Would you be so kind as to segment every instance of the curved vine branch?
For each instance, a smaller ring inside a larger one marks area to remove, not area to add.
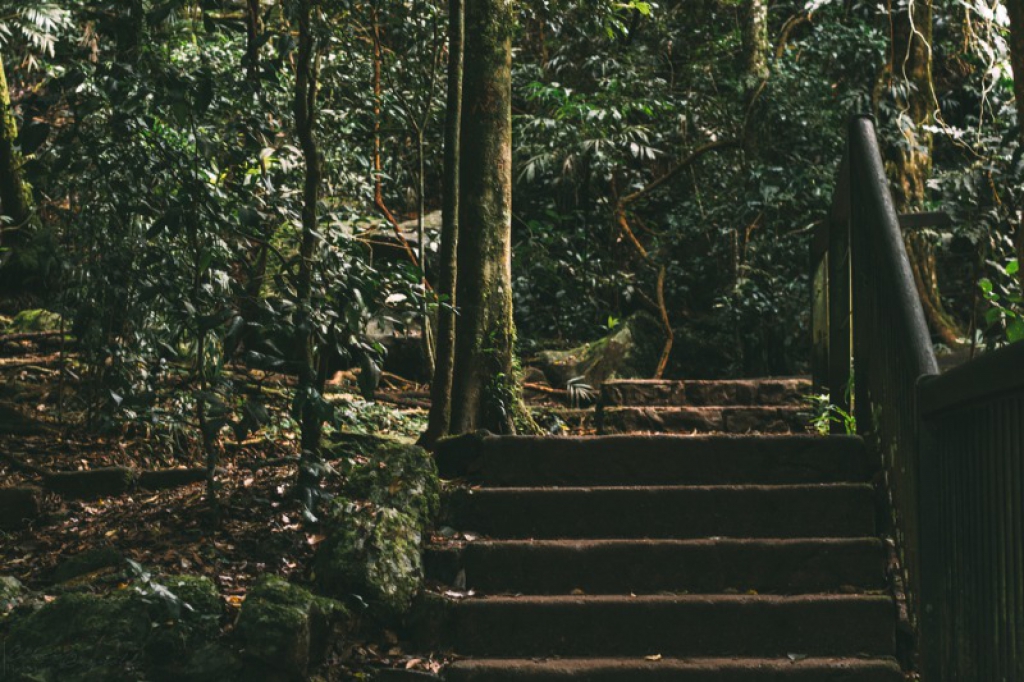
[[[667,269],[665,265],[657,263],[636,235],[629,222],[627,211],[628,206],[646,198],[704,156],[710,152],[741,147],[739,140],[730,140],[710,142],[695,150],[665,173],[640,189],[617,200],[614,212],[616,224],[624,236],[634,248],[643,261],[658,271],[656,291],[656,301],[661,323],[666,336],[666,341],[654,375],[654,379],[660,379],[664,374],[674,342],[674,334],[668,312],[664,291]]]

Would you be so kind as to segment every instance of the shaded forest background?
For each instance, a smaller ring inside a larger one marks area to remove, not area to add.
[[[1024,174],[1018,108],[1024,104],[1024,37],[1024,0],[474,0],[467,4],[466,97],[450,93],[450,0],[0,0],[0,634],[18,675],[79,667],[84,680],[143,670],[154,679],[302,678],[321,667],[331,679],[351,679],[370,663],[436,672],[444,661],[404,650],[396,631],[425,585],[421,548],[471,539],[437,525],[443,489],[432,455],[414,445],[451,431],[587,432],[596,385],[612,375],[695,379],[807,374],[810,355],[810,249],[830,207],[850,115],[874,115],[900,213],[946,212],[952,219],[905,229],[905,241],[936,348],[955,359],[1023,339]],[[495,253],[490,276],[460,280],[497,311],[472,338],[475,364],[469,414],[427,432],[431,378],[456,374],[441,352],[453,311],[441,232],[443,208],[473,192],[452,193],[444,140],[453,129],[480,133],[463,140],[463,187],[475,183],[477,219],[459,226]],[[486,162],[507,152],[506,79],[511,79],[511,282],[503,281],[507,207],[478,199],[506,177]],[[347,634],[314,651],[307,635],[322,616]],[[819,426],[833,418],[828,396],[818,396]],[[465,152],[483,139],[491,146],[470,165]],[[451,102],[463,103],[463,125],[451,125]],[[511,74],[503,69],[506,39],[512,44]],[[505,312],[510,287],[515,324]]]

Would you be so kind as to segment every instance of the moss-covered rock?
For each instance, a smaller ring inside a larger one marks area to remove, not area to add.
[[[69,682],[137,680],[184,680],[231,679],[224,676],[213,678],[183,674],[192,654],[201,644],[215,640],[219,633],[220,599],[212,582],[205,578],[181,576],[140,584],[106,595],[67,593],[27,615],[15,618],[5,642],[8,669],[13,679],[30,679],[42,682]]]
[[[315,596],[307,590],[275,576],[264,576],[248,593],[240,614],[236,632],[245,644],[243,655],[246,662],[247,676],[251,679],[290,681],[306,679],[309,670],[323,660],[332,634],[346,622],[348,613],[340,603],[331,599]]]
[[[25,333],[36,332],[59,331],[61,323],[61,316],[45,309],[32,309],[19,312],[7,327],[6,332],[11,333]]]
[[[0,576],[0,623],[21,603],[27,594],[27,591],[19,580],[11,576]]]
[[[357,595],[369,604],[374,614],[385,619],[394,618],[405,612],[422,586],[423,574],[421,553],[422,527],[416,517],[393,508],[356,503],[339,498],[335,500],[327,517],[328,537],[320,545],[315,562],[316,580],[322,591],[339,599]]]
[[[440,483],[434,458],[425,450],[417,446],[392,443],[382,445],[369,455],[368,462],[354,470],[347,480],[345,488],[346,495],[352,499],[369,501],[379,507],[391,507],[413,516],[421,528],[429,526],[440,512]]]
[[[572,379],[582,376],[588,385],[597,386],[609,379],[651,377],[656,370],[665,342],[665,335],[661,324],[650,314],[638,313],[631,316],[605,337],[579,347],[566,350],[552,350],[539,353],[535,360],[553,387],[564,387]]]

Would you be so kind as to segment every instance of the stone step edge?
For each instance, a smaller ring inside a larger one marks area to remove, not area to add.
[[[492,548],[554,548],[569,547],[577,549],[623,546],[623,548],[638,546],[647,546],[693,548],[714,548],[728,546],[742,546],[746,547],[763,546],[777,547],[814,545],[819,546],[862,546],[867,549],[881,549],[885,546],[881,539],[873,536],[855,537],[816,537],[811,536],[795,538],[786,537],[774,538],[745,538],[723,537],[693,538],[629,538],[495,539],[490,538],[468,541],[459,545],[426,545],[425,551],[441,552],[446,551],[459,551],[469,546]]]
[[[646,657],[614,658],[549,658],[544,660],[497,658],[470,658],[454,661],[447,666],[448,670],[508,671],[513,669],[538,672],[574,670],[584,672],[651,670],[661,670],[665,669],[682,671],[715,669],[723,672],[772,669],[777,671],[788,670],[830,670],[839,669],[853,671],[883,671],[901,675],[901,670],[895,658],[887,657],[801,657],[797,652],[792,657],[774,658],[735,657],[689,657],[685,658],[669,657],[660,657],[653,659]]]
[[[807,407],[791,406],[764,407],[760,406],[615,406],[598,409],[595,421],[599,434],[621,434],[654,432],[673,433],[688,433],[787,434],[807,433],[810,428],[813,411]]]
[[[755,605],[767,607],[795,607],[822,603],[829,604],[866,603],[880,604],[884,603],[892,606],[895,623],[896,611],[892,596],[884,593],[872,594],[851,594],[812,593],[798,595],[736,594],[720,594],[698,595],[692,594],[650,595],[501,595],[470,597],[455,597],[448,595],[436,595],[450,606],[470,605],[474,606],[481,605],[557,606],[618,605],[632,604],[643,605],[668,605],[685,606],[693,604],[723,605]]]
[[[714,451],[720,448],[734,448],[745,452],[761,450],[768,443],[771,452],[792,448],[796,450],[826,448],[835,448],[851,454],[863,453],[865,446],[860,436],[823,436],[806,433],[794,433],[767,437],[763,435],[711,433],[688,435],[671,434],[629,435],[621,434],[555,437],[549,436],[497,436],[483,431],[444,439],[439,442],[434,453],[441,477],[449,479],[472,477],[482,471],[494,457],[515,457],[519,450],[533,456],[541,453],[546,457],[578,456],[590,450],[633,452],[656,451],[660,457],[670,453],[683,457],[690,456],[696,451]]]
[[[522,486],[467,488],[454,491],[461,495],[472,496],[515,495],[529,492],[536,493],[540,492],[553,494],[564,493],[590,493],[599,494],[603,492],[619,493],[626,492],[663,493],[706,492],[727,491],[733,493],[748,492],[787,492],[814,491],[826,489],[834,491],[874,491],[872,483],[839,481],[838,482],[782,484],[755,484],[674,485],[580,486]]]
[[[693,406],[734,405],[784,405],[803,404],[813,387],[809,380],[797,378],[766,378],[739,380],[611,380],[602,384],[599,405],[612,406],[640,405],[644,406],[663,405]]]

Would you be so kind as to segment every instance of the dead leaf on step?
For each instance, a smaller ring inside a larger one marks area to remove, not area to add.
[[[655,654],[653,655],[649,655],[645,657],[646,660],[651,661],[658,661],[662,660],[662,655],[660,654]]]
[[[583,589],[577,588],[573,590],[572,589],[571,595],[574,596],[583,596],[586,594]]]
[[[809,655],[805,654],[789,653],[787,656],[791,662],[795,663],[807,659]]]

